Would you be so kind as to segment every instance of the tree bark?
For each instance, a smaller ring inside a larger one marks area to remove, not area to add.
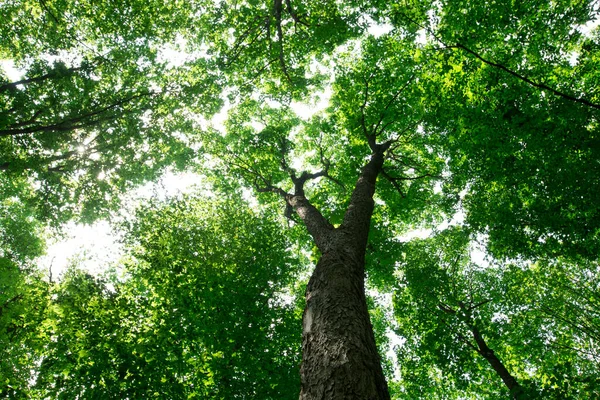
[[[386,147],[378,147],[359,176],[341,227],[334,229],[314,207],[307,208],[306,199],[292,205],[309,230],[322,254],[307,286],[303,325],[301,380],[300,400],[342,400],[390,400],[388,389],[383,373],[367,308],[364,285],[365,254],[370,223],[374,205],[373,197],[377,177],[382,168]]]

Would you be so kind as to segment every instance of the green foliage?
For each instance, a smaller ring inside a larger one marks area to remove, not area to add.
[[[281,192],[293,193],[296,180],[304,173],[316,175],[303,186],[306,197],[335,225],[340,224],[359,171],[372,151],[373,142],[392,141],[377,187],[367,255],[368,288],[393,294],[394,315],[380,302],[373,301],[372,317],[382,354],[387,343],[386,329],[396,329],[405,341],[397,349],[401,380],[390,385],[396,398],[501,398],[511,395],[475,347],[474,326],[531,398],[598,398],[598,257],[600,250],[599,168],[600,30],[592,27],[599,14],[594,1],[351,1],[125,1],[16,0],[0,3],[0,59],[12,62],[23,76],[14,82],[0,69],[0,275],[0,398],[296,398],[303,266],[318,257],[305,230],[290,221],[287,228],[272,215],[284,214]],[[68,220],[89,221],[109,216],[120,207],[122,194],[145,182],[156,180],[165,169],[191,169],[203,172],[216,190],[209,198],[192,196],[169,203],[144,205],[127,227],[127,258],[109,278],[97,278],[72,268],[57,285],[44,282],[32,268],[32,261],[43,252],[45,224],[57,227]],[[414,228],[432,227],[458,213],[465,216],[462,226],[448,229],[428,239],[405,243],[398,239]],[[313,102],[321,90],[331,96],[327,107],[309,118],[296,114],[296,104]],[[231,106],[223,134],[206,128],[206,121],[226,103]],[[476,265],[470,258],[473,238],[484,242],[491,265]],[[389,32],[376,37],[368,33],[375,23],[387,24]],[[258,211],[249,211],[247,202],[255,188]],[[395,367],[388,360],[384,366],[390,377]]]
[[[407,245],[403,250],[403,277],[395,292],[394,305],[399,334],[406,338],[407,342],[397,353],[403,370],[410,378],[404,380],[406,392],[412,397],[432,390],[431,398],[442,398],[432,393],[456,393],[463,396],[471,393],[483,396],[506,396],[508,391],[500,391],[500,379],[478,351],[479,347],[473,335],[473,327],[477,329],[491,349],[532,398],[585,398],[597,393],[597,357],[598,303],[595,295],[596,279],[584,283],[583,278],[595,276],[596,265],[586,267],[566,264],[521,266],[509,265],[478,266],[470,261],[468,253],[468,235],[458,230],[449,230],[432,238]],[[431,376],[442,373],[443,380],[431,380]]]
[[[500,1],[482,7],[477,3],[450,2],[443,6],[435,35],[436,43],[427,49],[431,90],[427,97],[437,97],[426,120],[429,127],[442,134],[443,146],[448,153],[453,185],[466,189],[464,204],[469,225],[490,237],[489,249],[498,257],[515,256],[538,257],[544,255],[598,258],[598,208],[593,199],[598,189],[598,146],[596,86],[589,86],[590,49],[597,40],[597,32],[584,36],[582,26],[596,15],[590,2],[566,2],[520,5]]]
[[[40,334],[39,327],[45,317],[46,305],[48,301],[48,286],[37,273],[27,273],[19,269],[18,265],[7,257],[0,257],[0,357],[2,361],[0,365],[0,397],[17,399],[29,397],[27,388],[32,377],[32,369],[38,360],[38,351],[42,349],[46,342],[44,337]]]
[[[49,341],[44,348],[34,391],[41,398],[72,398],[78,396],[86,398],[241,398],[258,397],[268,399],[297,398],[299,390],[297,382],[299,349],[298,315],[283,295],[296,276],[298,265],[288,252],[289,243],[278,231],[279,225],[268,218],[226,201],[213,201],[200,197],[189,197],[166,204],[151,204],[142,208],[130,226],[126,241],[130,250],[122,273],[115,272],[109,280],[96,278],[75,269],[69,271],[55,290],[51,309],[45,323]]]
[[[279,98],[300,98],[310,90],[321,87],[325,76],[311,71],[311,63],[315,61],[327,63],[329,54],[339,45],[360,33],[359,15],[354,7],[329,0],[320,0],[308,2],[291,2],[284,0],[264,1],[251,0],[247,1],[225,1],[206,4],[201,24],[196,25],[200,34],[191,39],[196,48],[206,46],[215,59],[220,70],[228,76],[231,85],[244,97],[258,89]]]
[[[178,68],[166,58],[166,51],[180,35],[184,35],[194,10],[149,2],[134,2],[116,7],[111,2],[70,4],[62,1],[26,2],[8,2],[0,6],[8,23],[3,25],[0,52],[16,64],[24,77],[12,82],[0,72],[0,172],[6,179],[27,181],[33,186],[35,195],[28,199],[38,217],[55,225],[73,218],[88,222],[106,216],[108,211],[118,209],[120,194],[143,182],[154,179],[169,165],[181,169],[190,163],[195,154],[191,147],[196,140],[189,133],[196,127],[188,112],[213,114],[220,103],[215,85],[216,79],[207,60],[196,57]],[[181,108],[182,101],[188,109],[184,112]]]

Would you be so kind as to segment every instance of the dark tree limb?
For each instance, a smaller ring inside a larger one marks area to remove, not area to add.
[[[512,398],[519,399],[524,392],[522,387],[506,368],[500,359],[496,355],[494,351],[488,346],[476,324],[470,312],[474,309],[490,302],[492,300],[485,300],[466,308],[465,303],[458,301],[460,312],[443,302],[439,302],[438,307],[443,313],[454,315],[466,325],[472,334],[475,344],[463,336],[459,334],[458,335],[461,340],[485,359],[490,365],[501,379],[510,392]]]
[[[101,122],[108,120],[115,119],[114,115],[101,117],[101,115],[111,110],[128,103],[138,98],[153,95],[153,92],[147,92],[128,97],[109,105],[78,116],[68,118],[56,123],[47,125],[40,125],[21,128],[21,127],[35,123],[42,110],[38,110],[30,120],[16,123],[9,128],[0,130],[0,137],[7,136],[13,136],[41,132],[61,132],[74,130],[95,125]]]
[[[585,99],[574,96],[560,91],[542,83],[536,82],[529,78],[514,71],[502,64],[490,60],[459,42],[453,45],[449,45],[438,35],[430,28],[424,26],[408,16],[404,15],[407,20],[420,28],[425,30],[437,41],[447,49],[460,49],[473,56],[488,65],[501,70],[526,83],[541,90],[546,90],[554,94],[567,100],[579,103],[595,109],[600,109],[600,104],[597,104]]]
[[[555,95],[574,102],[580,103],[592,108],[600,109],[600,104],[593,103],[583,98],[578,98],[553,88],[545,84],[536,82],[525,76],[518,73],[499,63],[486,59],[478,53],[468,48],[460,43],[455,44],[457,45],[449,46],[445,46],[448,48],[457,48],[462,50],[475,57],[486,64],[499,69],[536,88],[549,91]]]
[[[292,80],[289,74],[286,63],[285,58],[284,38],[282,26],[282,0],[274,0],[274,5],[273,9],[278,37],[279,47],[279,60],[282,71],[285,77],[286,77],[290,84],[293,84]]]
[[[390,182],[390,183],[396,190],[400,195],[403,199],[406,196],[401,186],[398,182],[398,180],[389,175],[385,170],[384,168],[381,172],[381,173],[384,178]]]
[[[370,137],[370,133],[366,126],[365,110],[368,100],[368,82],[366,79],[365,81],[364,100],[362,105],[360,107],[361,115],[360,119],[361,121],[361,125],[363,132],[363,133],[366,137]]]
[[[291,4],[291,0],[285,0],[286,2],[286,7],[288,12],[296,24],[300,24],[309,27],[310,25],[304,21],[303,22],[294,10]]]
[[[324,170],[316,173],[304,172],[298,177],[292,169],[290,177],[294,185],[294,193],[289,193],[279,187],[272,184],[272,182],[259,172],[238,162],[230,162],[230,165],[241,170],[248,175],[253,177],[254,186],[258,193],[273,193],[278,195],[283,198],[286,203],[285,215],[290,218],[291,212],[290,208],[296,212],[307,228],[308,232],[313,238],[318,248],[323,252],[330,241],[330,236],[334,230],[333,226],[321,213],[305,196],[304,191],[304,184],[309,180],[316,179],[327,174]],[[235,154],[234,157],[239,158]]]
[[[521,398],[519,395],[523,393],[523,389],[514,376],[511,375],[502,362],[496,355],[492,349],[488,347],[480,332],[473,323],[469,326],[479,349],[478,353],[487,361],[500,377],[505,385],[509,390],[513,398],[517,399]]]
[[[323,253],[326,253],[331,243],[331,237],[334,231],[334,227],[310,201],[304,195],[297,195],[287,194],[285,197],[286,202],[291,206],[304,223],[309,233],[313,238],[319,250]]]
[[[505,385],[509,390],[513,398],[517,399],[521,398],[520,396],[524,391],[523,389],[516,379],[507,369],[500,359],[496,355],[494,351],[488,346],[476,324],[472,316],[471,311],[475,308],[488,302],[489,301],[485,301],[473,306],[467,308],[463,302],[459,301],[458,304],[462,312],[459,317],[467,326],[471,332],[478,348],[478,352],[490,365],[502,380]]]
[[[561,321],[571,328],[576,329],[594,339],[600,342],[600,333],[596,325],[592,322],[586,323],[586,321],[583,321],[575,316],[575,318],[570,318],[546,306],[542,306],[540,309],[543,314],[554,319]]]
[[[319,143],[319,152],[321,164],[322,164],[326,173],[324,177],[337,185],[345,191],[346,189],[345,185],[338,179],[334,177],[329,174],[329,170],[331,166],[331,161],[325,157],[323,149],[320,142]]]
[[[477,346],[467,337],[457,330],[442,317],[440,315],[440,319],[443,325],[447,327],[449,332],[451,332],[457,336],[459,340],[470,348],[474,351],[478,353],[479,351]],[[438,309],[442,311],[447,314],[456,315],[456,310],[455,310],[443,302],[439,302]],[[433,315],[435,314],[433,310],[429,307],[425,306],[428,311]]]
[[[246,29],[237,37],[236,41],[226,57],[226,61],[222,63],[225,68],[230,67],[234,62],[238,60],[244,49],[251,47],[255,43],[256,43],[261,36],[264,29],[266,32],[266,38],[270,39],[270,17],[257,16],[253,22],[255,23]],[[249,41],[245,44],[247,38],[251,37]],[[267,40],[268,44],[271,40]]]
[[[368,163],[362,169],[353,191],[351,195],[350,202],[343,218],[342,227],[350,232],[354,232],[358,242],[357,244],[358,248],[362,248],[366,247],[370,222],[374,206],[373,196],[375,192],[375,187],[378,175],[382,172],[385,154],[392,142],[389,141],[381,144],[373,144],[374,150]]]
[[[14,90],[20,85],[24,86],[29,84],[43,82],[51,79],[72,76],[76,72],[84,69],[84,67],[80,66],[78,67],[74,67],[59,71],[55,69],[43,75],[38,76],[17,81],[6,83],[0,85],[0,92],[10,90]]]
[[[37,118],[43,113],[44,109],[45,108],[41,108],[34,112],[34,113],[31,118],[25,121],[18,122],[10,125],[12,129],[24,126],[30,125],[36,122]]]

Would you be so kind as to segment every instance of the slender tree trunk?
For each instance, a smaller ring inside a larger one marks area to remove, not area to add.
[[[335,400],[339,399],[368,400],[389,400],[390,396],[383,373],[367,308],[364,285],[365,254],[371,217],[374,205],[373,196],[377,177],[382,167],[386,147],[378,147],[360,174],[341,227],[334,229],[303,196],[289,197],[288,202],[303,220],[322,254],[308,284],[306,292],[306,306],[303,318],[303,326],[301,380],[300,400]]]
[[[524,391],[522,387],[506,368],[502,362],[496,355],[492,349],[488,346],[478,329],[472,324],[470,328],[479,349],[479,353],[490,365],[494,369],[505,385],[511,392],[511,397],[515,399],[524,399],[525,397]]]
[[[518,399],[526,399],[527,397],[523,387],[518,382],[515,377],[511,375],[502,362],[496,355],[494,351],[490,348],[477,327],[471,314],[471,310],[488,302],[488,300],[471,307],[466,308],[463,302],[459,301],[459,306],[463,313],[459,313],[454,309],[446,304],[440,303],[439,308],[446,313],[458,316],[460,320],[464,322],[471,332],[475,341],[475,344],[461,336],[462,340],[486,360],[502,380],[511,393],[511,398]]]

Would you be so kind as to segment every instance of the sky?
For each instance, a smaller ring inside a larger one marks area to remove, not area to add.
[[[54,280],[58,279],[72,261],[78,261],[78,267],[96,275],[106,270],[108,266],[118,261],[122,254],[119,242],[119,235],[113,229],[108,221],[99,221],[93,224],[78,224],[71,222],[67,224],[64,236],[51,239],[48,244],[46,255],[38,259],[38,267],[44,271],[51,272]],[[174,173],[169,171],[156,183],[151,182],[135,190],[127,195],[124,204],[128,204],[121,210],[122,216],[133,213],[137,203],[154,197],[163,200],[191,192],[202,177],[192,173]]]

